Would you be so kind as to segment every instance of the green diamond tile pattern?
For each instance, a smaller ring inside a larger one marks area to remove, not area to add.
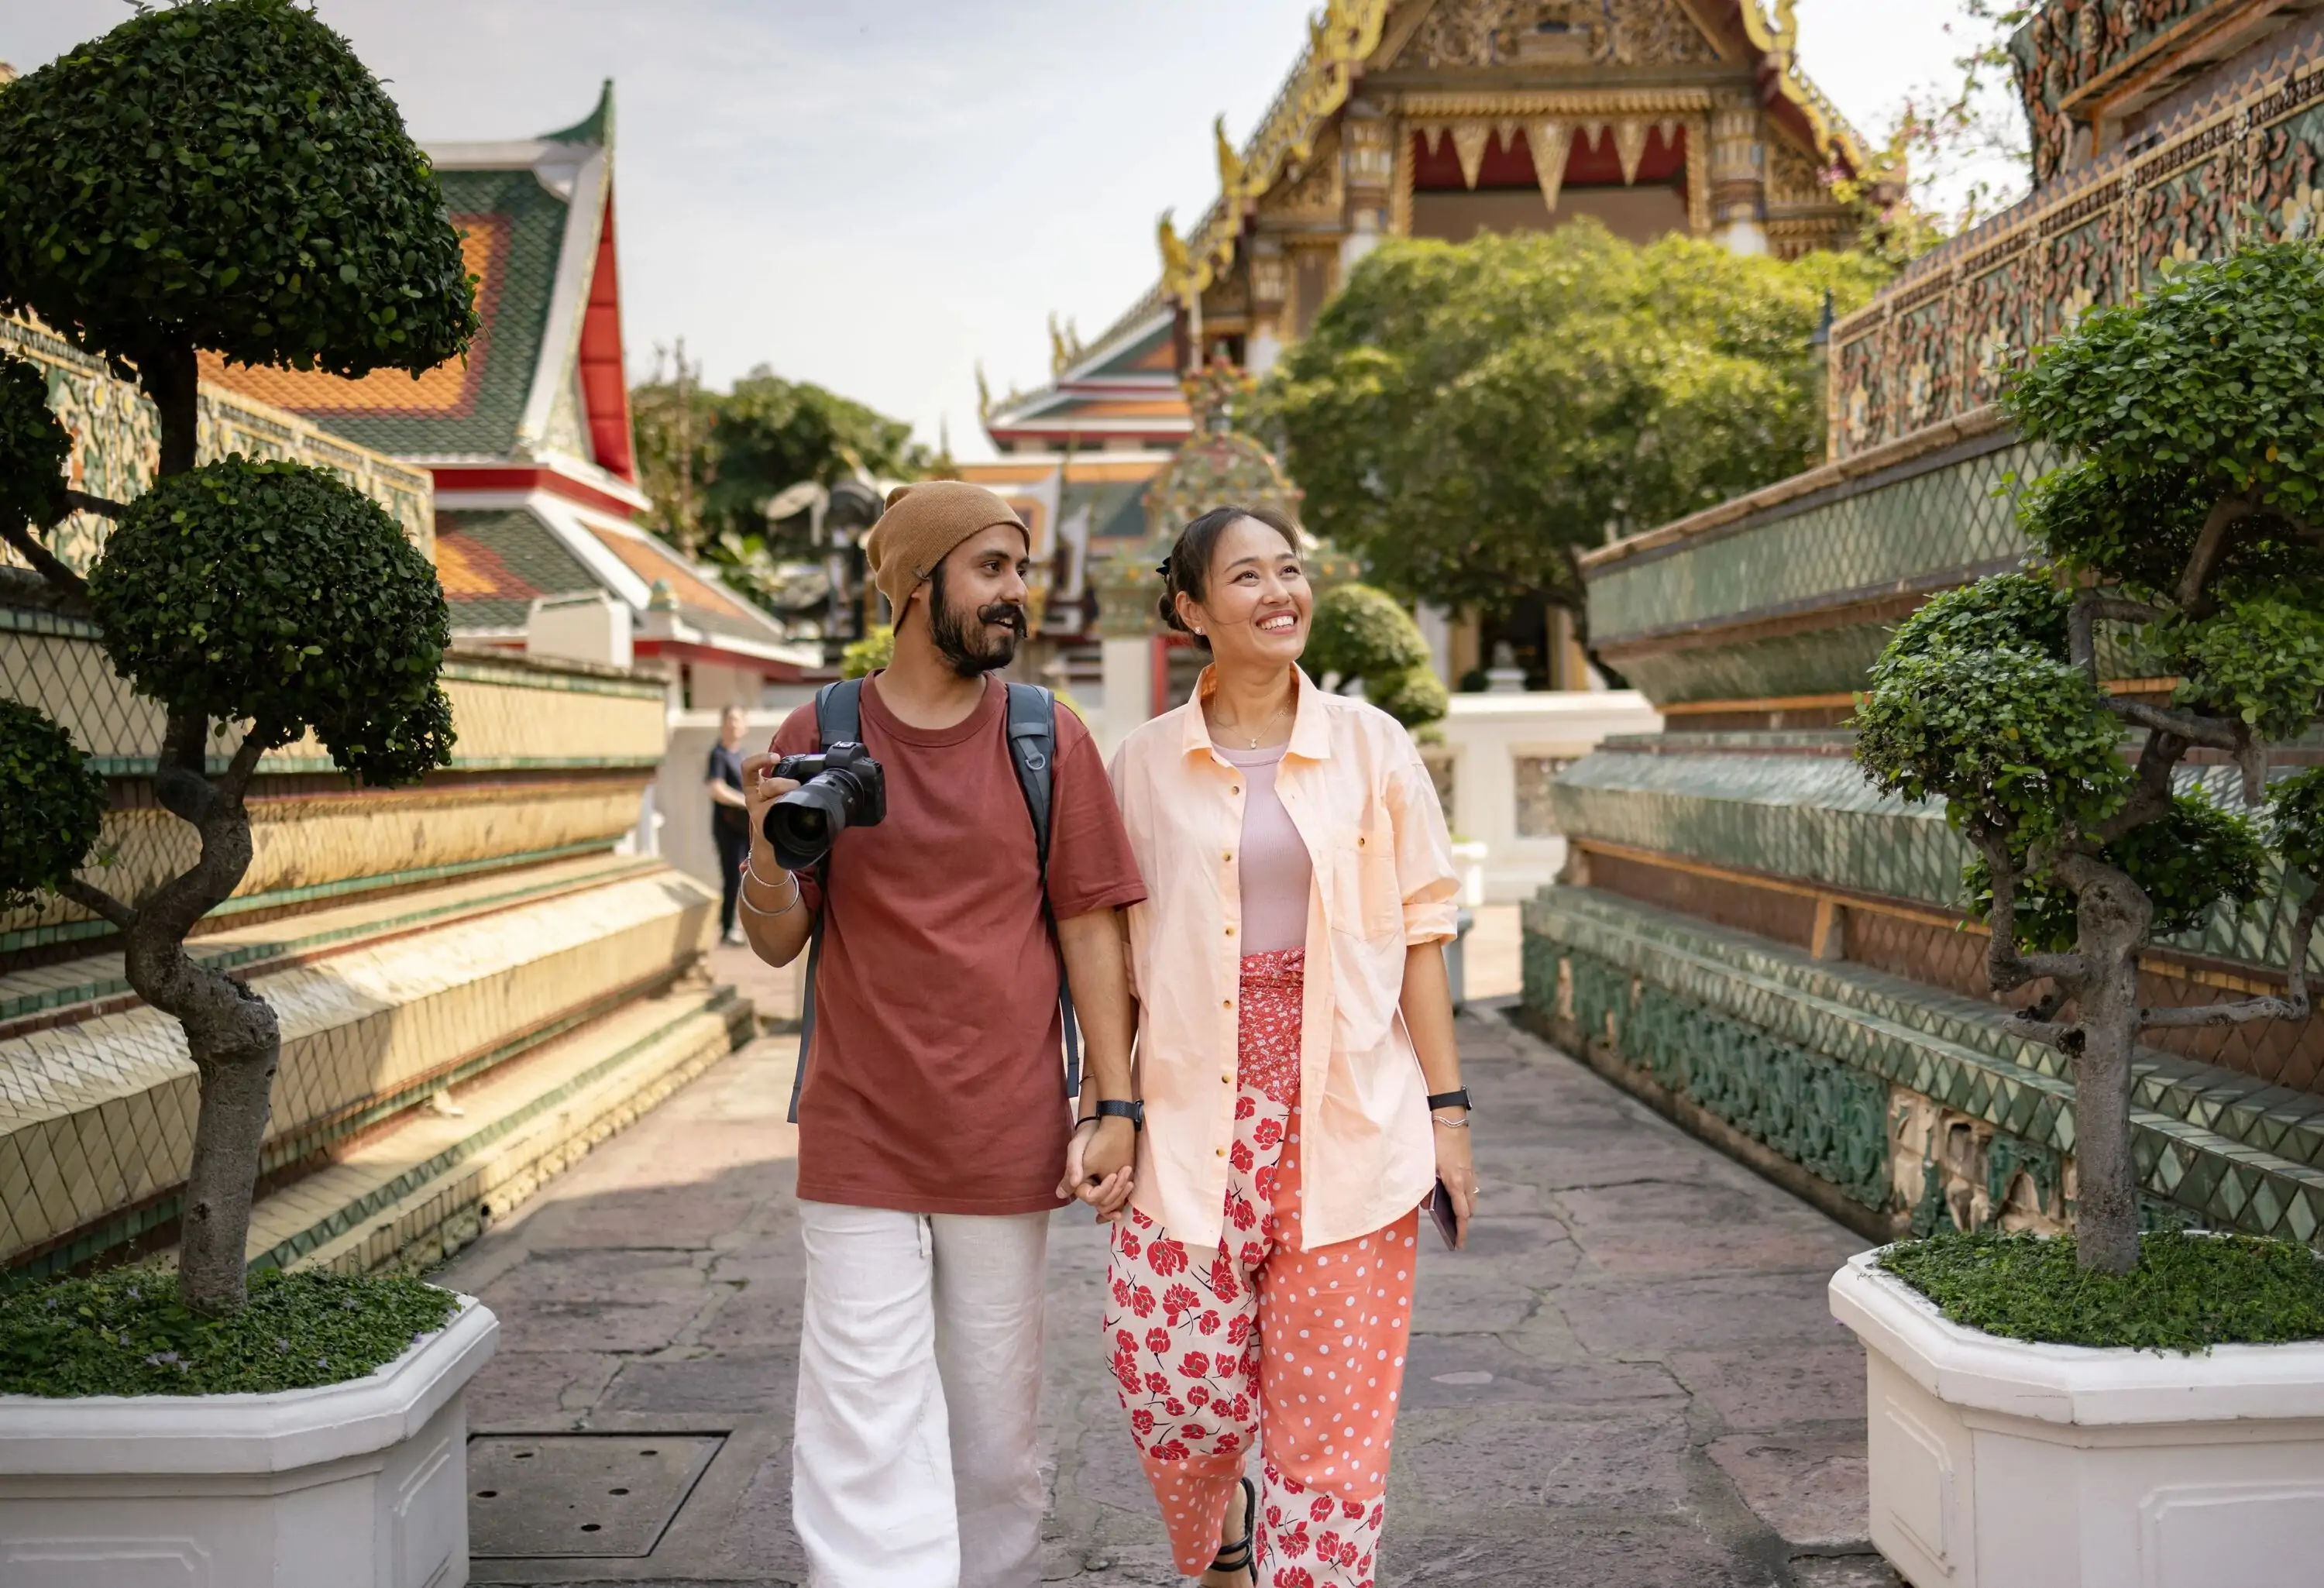
[[[1707,1040],[1704,1015],[1749,1027],[1763,1039],[1861,1073],[1989,1122],[2030,1147],[2067,1155],[2073,1149],[2072,1084],[2062,1055],[2011,1032],[2000,1008],[1840,961],[1817,961],[1782,945],[1585,888],[1551,887],[1525,906],[1524,983],[1526,1003],[1546,1012],[1557,1010],[1563,978],[1574,1018],[1587,1033],[1648,1063],[1692,1065],[1692,1046]],[[2134,1145],[2149,1195],[2213,1226],[2311,1240],[2324,1221],[2324,1099],[2144,1048],[2134,1060]],[[1781,1118],[1781,1106],[1715,1090],[1713,1102],[1744,1118]],[[2244,1138],[2264,1118],[2273,1133],[2272,1149]],[[1754,1076],[1746,1086],[1778,1084]]]
[[[447,591],[456,631],[523,629],[534,598],[597,589],[602,584],[535,513],[524,509],[443,511],[437,517],[440,562],[458,562],[463,577],[450,581],[458,587]]]
[[[2033,478],[2050,466],[2048,448],[2013,442],[2001,449],[1882,482],[1878,475],[1838,487],[1831,499],[1811,505],[1784,504],[1673,549],[1609,565],[1589,581],[1589,622],[1594,643],[1618,644],[1626,636],[1710,620],[1733,620],[1798,607],[1842,592],[1863,592],[2022,555],[2027,549],[2003,487],[2007,475]]]

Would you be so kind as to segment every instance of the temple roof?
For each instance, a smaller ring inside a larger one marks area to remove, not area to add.
[[[315,372],[231,365],[205,354],[204,378],[291,410],[361,445],[428,464],[555,463],[624,499],[634,495],[635,471],[622,359],[613,196],[613,88],[608,80],[592,114],[573,126],[530,140],[434,145],[429,151],[476,290],[481,328],[468,355],[418,376],[385,370],[354,382]]]
[[[1191,421],[1179,387],[1174,313],[1157,302],[1140,318],[1117,325],[1092,348],[1061,367],[1051,384],[1029,395],[1013,394],[982,414],[986,429],[999,446],[1093,448],[1115,440],[1170,448],[1188,434]]]

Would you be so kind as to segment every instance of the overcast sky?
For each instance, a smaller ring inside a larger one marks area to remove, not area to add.
[[[607,76],[617,80],[617,199],[628,352],[633,378],[650,369],[655,347],[682,336],[715,385],[764,362],[783,374],[817,381],[910,420],[931,444],[945,420],[960,457],[991,455],[976,420],[974,366],[981,358],[996,392],[1046,378],[1051,310],[1093,335],[1147,288],[1156,272],[1152,223],[1166,206],[1187,225],[1215,194],[1210,122],[1222,110],[1235,138],[1247,134],[1297,54],[1311,0],[318,0],[318,9],[383,77],[420,142],[523,137],[579,120]],[[1868,134],[1908,94],[1949,76],[1958,0],[1799,0],[1803,65]],[[0,57],[26,70],[127,15],[125,0],[0,0]]]

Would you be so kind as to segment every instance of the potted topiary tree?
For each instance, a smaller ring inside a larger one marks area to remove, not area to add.
[[[0,90],[0,309],[29,312],[142,387],[159,414],[159,470],[150,490],[124,504],[69,492],[60,471],[69,448],[33,365],[0,361],[0,535],[23,566],[0,568],[0,599],[94,626],[121,679],[164,710],[152,799],[197,834],[192,863],[134,900],[103,888],[89,863],[108,791],[66,733],[29,706],[0,701],[0,898],[58,892],[116,928],[131,986],[182,1026],[200,1095],[174,1270],[134,1269],[13,1291],[0,1304],[0,1558],[76,1582],[123,1582],[130,1566],[235,1583],[450,1584],[466,1578],[461,1388],[490,1353],[494,1325],[484,1308],[409,1279],[246,1274],[245,1247],[281,1037],[275,1011],[247,984],[188,956],[187,934],[237,887],[253,853],[247,793],[263,755],[312,734],[355,781],[406,783],[448,760],[453,724],[438,679],[449,619],[432,567],[377,504],[323,469],[234,457],[197,464],[198,350],[356,377],[375,369],[426,370],[463,353],[477,325],[470,281],[436,180],[385,93],[341,38],[286,0],[189,0],[147,12]],[[114,521],[93,566],[76,569],[51,549],[49,531],[73,508]]]
[[[2009,383],[2002,402],[2024,435],[2055,445],[2070,460],[2023,493],[2021,520],[2043,561],[1933,598],[1900,626],[1876,667],[1858,716],[1856,756],[1876,786],[1914,799],[1937,799],[1977,853],[1965,876],[1972,912],[1990,929],[1986,971],[1997,992],[2034,992],[2012,1024],[2070,1057],[2073,1094],[2073,1233],[2051,1239],[1958,1232],[1863,1255],[1833,1279],[1832,1309],[1868,1346],[1873,1538],[1916,1584],[2290,1583],[2311,1574],[2324,1465],[2324,1265],[2298,1242],[2142,1230],[2130,1108],[2133,1049],[2144,1031],[2308,1017],[2310,946],[2324,892],[2324,766],[2270,780],[2271,753],[2315,722],[2324,668],[2324,254],[2286,243],[2175,271],[2137,302],[2092,314]],[[2258,903],[2275,878],[2285,905],[2283,992],[2187,1007],[2153,1007],[2142,996],[2139,957],[2155,941]],[[2119,676],[2174,676],[2169,703],[2106,690],[2100,658]]]

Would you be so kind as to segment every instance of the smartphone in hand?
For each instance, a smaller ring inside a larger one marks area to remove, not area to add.
[[[1463,1244],[1458,1218],[1448,1188],[1440,1177],[1436,1182],[1426,1204],[1432,1219],[1448,1250],[1459,1250]]]

